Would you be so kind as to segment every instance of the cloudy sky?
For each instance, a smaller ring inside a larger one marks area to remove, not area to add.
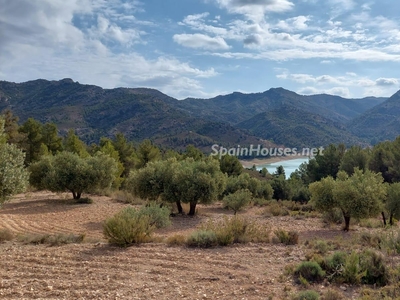
[[[81,83],[98,85],[106,88],[121,87],[152,87],[179,99],[191,96],[204,98],[235,91],[248,92],[262,92],[272,87],[283,87],[302,94],[328,93],[346,97],[389,96],[400,89],[400,2],[391,0],[159,0],[0,0],[0,80],[20,82],[41,78],[52,80],[70,78]]]

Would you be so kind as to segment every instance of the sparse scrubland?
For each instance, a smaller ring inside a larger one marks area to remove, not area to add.
[[[57,136],[57,127],[30,119],[21,126],[8,113],[7,118],[0,118],[0,205],[0,271],[0,296],[5,299],[55,298],[60,299],[164,299],[168,298],[213,299],[398,299],[400,295],[400,230],[396,224],[399,217],[400,139],[380,144],[369,150],[353,146],[347,150],[343,145],[331,145],[287,178],[284,169],[280,167],[271,175],[267,171],[243,170],[237,157],[209,157],[191,145],[183,152],[160,149],[148,139],[136,146],[119,133],[112,139],[102,138],[99,143],[88,146],[71,130],[65,137]]]

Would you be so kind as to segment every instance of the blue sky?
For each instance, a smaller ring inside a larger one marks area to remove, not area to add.
[[[262,92],[272,87],[282,87],[303,94],[326,93],[355,98],[367,96],[390,96],[400,88],[400,2],[392,0],[374,0],[368,1],[346,0],[147,0],[0,0],[0,80],[20,82],[41,78],[52,80],[71,78],[81,83],[98,85],[105,88],[124,87],[152,87],[179,99],[189,97],[206,98],[235,91],[248,92]]]

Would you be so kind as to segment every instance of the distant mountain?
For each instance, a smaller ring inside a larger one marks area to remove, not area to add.
[[[43,122],[53,122],[57,124],[62,133],[73,127],[86,142],[97,142],[101,136],[111,136],[120,131],[135,142],[148,138],[159,141],[162,145],[180,149],[184,148],[190,143],[206,151],[211,151],[211,145],[218,144],[228,147],[234,146],[238,143],[247,144],[271,144],[256,137],[242,130],[225,123],[213,122],[185,113],[173,106],[177,100],[156,90],[141,88],[131,89],[127,88],[105,89],[91,85],[83,85],[70,79],[65,79],[58,81],[36,80],[18,84],[4,81],[0,81],[0,111],[8,108],[24,122],[27,118],[32,117]]]
[[[189,114],[199,116],[216,121],[228,122],[233,125],[244,121],[260,113],[276,109],[286,105],[302,109],[303,111],[321,115],[329,119],[345,123],[369,109],[385,101],[388,98],[378,98],[370,97],[362,99],[347,99],[337,96],[323,94],[319,95],[305,96],[300,95],[282,88],[272,88],[267,91],[260,93],[245,94],[237,92],[230,94],[209,99],[195,99],[189,98],[177,103],[177,107]]]
[[[323,116],[304,111],[304,110],[287,105],[284,105],[279,108],[274,109],[257,115],[237,125],[240,128],[245,129],[262,138],[274,141],[275,143],[282,144],[288,147],[305,147],[309,148],[325,146],[331,143],[343,143],[349,145],[358,144],[363,145],[362,141],[358,138],[352,135],[343,124],[331,120]]]
[[[388,128],[392,137],[397,134],[395,117],[400,115],[397,109],[396,95],[389,99],[383,98],[346,99],[337,96],[325,95],[302,96],[282,88],[273,88],[261,93],[244,94],[238,92],[209,99],[192,99],[178,100],[153,89],[143,88],[125,88],[105,89],[92,85],[84,85],[69,79],[50,81],[40,79],[22,83],[0,81],[0,110],[10,109],[24,122],[27,118],[32,117],[43,122],[55,122],[62,133],[72,128],[87,142],[97,142],[101,136],[111,137],[118,132],[122,132],[130,139],[138,142],[148,137],[163,146],[179,149],[183,149],[190,143],[206,151],[211,151],[211,145],[215,144],[230,147],[262,144],[269,147],[279,144],[294,147],[324,146],[330,143],[362,144],[365,138],[370,139],[383,132]],[[377,120],[383,124],[377,129],[372,127]]]
[[[349,127],[352,133],[373,143],[385,140],[392,140],[400,135],[400,91],[399,91],[384,102],[376,106],[349,122]]]

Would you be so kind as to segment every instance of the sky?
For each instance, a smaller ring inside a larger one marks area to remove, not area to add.
[[[367,96],[390,96],[400,89],[400,2],[391,0],[200,0],[0,0],[0,80],[23,82],[36,79],[59,80],[68,77],[83,84],[94,84],[104,88],[127,87],[143,87],[154,88],[180,100],[188,97],[207,98],[236,91],[245,93],[262,92],[274,87],[281,87],[303,94],[327,93],[349,98],[359,98]]]

